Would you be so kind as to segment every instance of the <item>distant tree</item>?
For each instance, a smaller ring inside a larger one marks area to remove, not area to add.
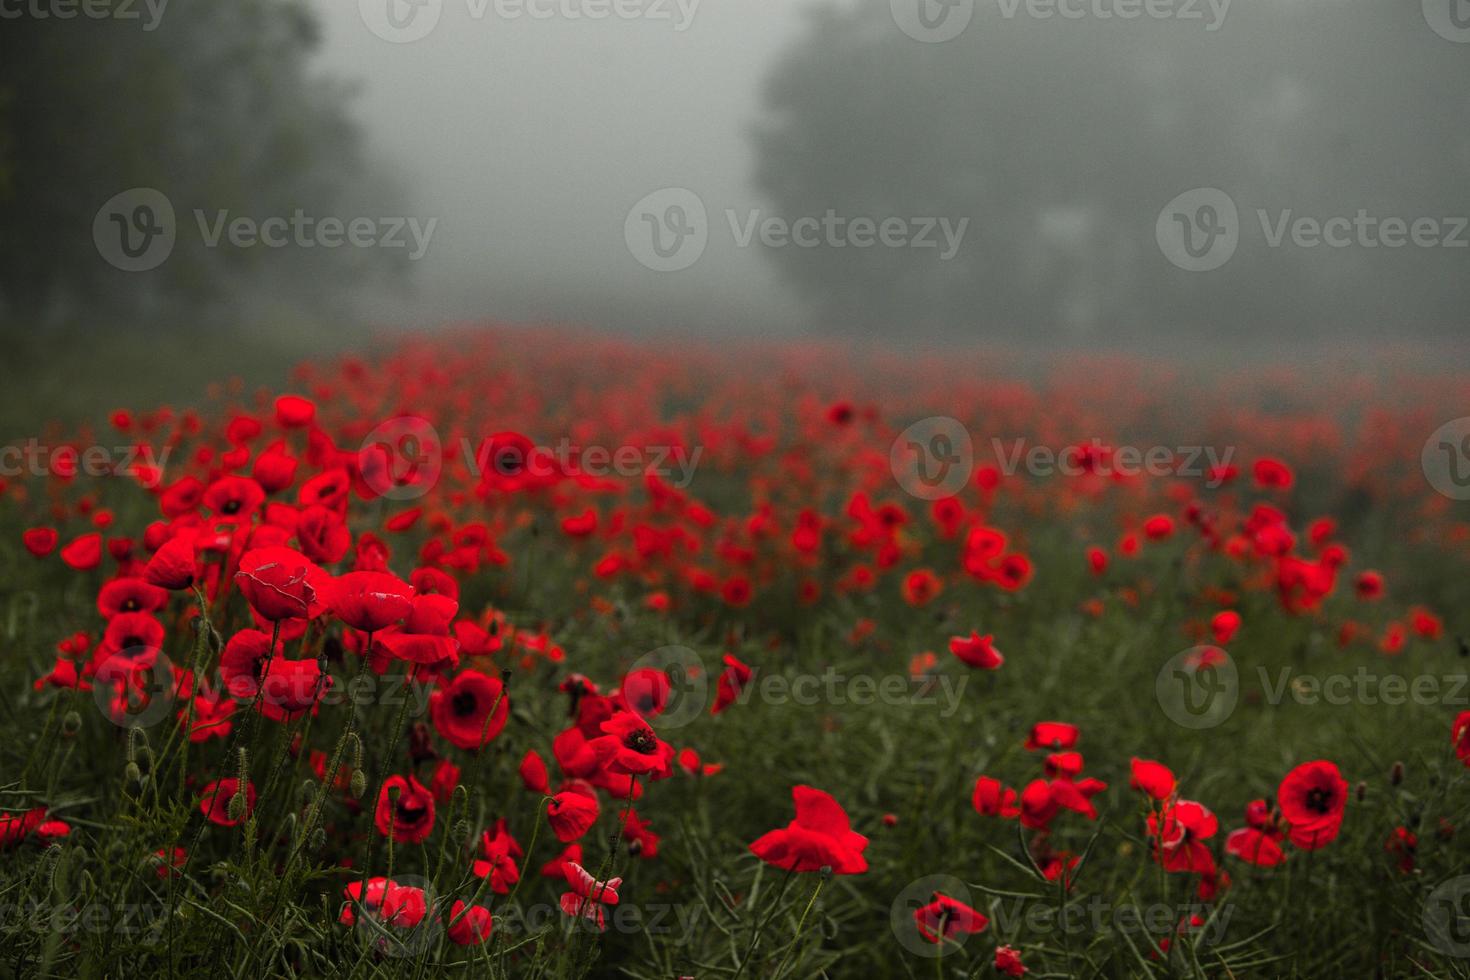
[[[320,40],[316,22],[302,0],[190,0],[168,4],[155,24],[145,3],[112,3],[108,9],[139,17],[25,17],[0,21],[0,306],[21,323],[58,315],[105,314],[124,320],[168,311],[177,316],[231,302],[254,287],[307,295],[363,274],[364,266],[392,260],[382,249],[209,248],[198,231],[195,213],[290,217],[297,208],[318,216],[351,217],[350,204],[382,193],[364,160],[343,86],[314,75],[309,61]],[[93,223],[100,207],[116,194],[137,187],[157,189],[175,208],[178,241],[164,265],[145,273],[123,272],[104,261],[93,239]]]
[[[864,0],[814,9],[805,32],[766,80],[764,116],[755,129],[758,188],[781,214],[970,218],[965,245],[953,262],[940,262],[932,249],[774,248],[770,257],[833,330],[1097,336],[1144,331],[1328,332],[1351,327],[1427,332],[1463,330],[1470,313],[1469,249],[1267,248],[1256,209],[1313,216],[1444,217],[1470,215],[1470,100],[1470,51],[1433,33],[1416,4],[1345,4],[1328,0],[1234,5],[1216,32],[1197,21],[1032,19],[1026,6],[979,1],[964,33],[943,43],[920,43],[898,28],[889,0]],[[1154,239],[1159,211],[1177,194],[1200,186],[1221,188],[1239,206],[1242,241],[1230,263],[1210,273],[1188,273],[1167,262]]]

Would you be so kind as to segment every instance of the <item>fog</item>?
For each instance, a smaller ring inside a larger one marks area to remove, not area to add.
[[[674,0],[201,0],[131,4],[96,1],[97,16],[62,18],[60,0],[34,0],[0,32],[0,314],[7,329],[106,323],[297,323],[307,332],[350,321],[415,328],[456,320],[578,323],[611,330],[1087,345],[1210,343],[1228,350],[1281,342],[1462,340],[1470,300],[1470,10],[1464,0],[1385,4],[1330,0],[846,0],[823,4]]]
[[[751,181],[756,161],[748,131],[761,115],[760,81],[803,24],[799,4],[687,0],[646,5],[647,17],[597,20],[496,14],[496,6],[448,0],[432,33],[410,44],[385,41],[369,29],[356,2],[312,0],[324,27],[323,68],[360,86],[355,108],[373,148],[404,178],[415,213],[441,219],[431,249],[417,269],[413,298],[384,301],[382,316],[427,322],[455,317],[570,320],[617,328],[792,330],[800,324],[801,307],[765,256],[727,240],[713,242],[698,264],[678,275],[662,275],[639,266],[624,244],[624,218],[636,201],[661,187],[689,187],[710,202],[744,206],[759,199]],[[539,10],[576,10],[577,5],[544,5]]]

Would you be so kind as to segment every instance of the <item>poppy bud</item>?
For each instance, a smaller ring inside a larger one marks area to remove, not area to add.
[[[296,837],[298,821],[295,813],[287,813],[285,820],[285,825],[282,836],[288,841],[292,841]]]
[[[61,730],[63,737],[70,738],[75,736],[80,729],[82,721],[79,713],[73,710],[66,713],[63,718]]]
[[[230,820],[237,822],[243,818],[247,807],[247,800],[243,789],[244,783],[231,798],[227,807],[227,815]]]
[[[354,799],[359,800],[364,796],[367,786],[367,780],[364,772],[359,768],[353,770],[350,780],[349,790]]]
[[[1405,774],[1405,768],[1402,761],[1395,761],[1391,769],[1390,776],[1390,782],[1392,786],[1398,786],[1403,782]]]
[[[326,840],[325,830],[318,826],[312,833],[307,842],[308,849],[314,852],[319,851],[324,847]]]
[[[125,784],[132,786],[142,783],[142,774],[140,769],[136,762],[128,762],[125,767],[124,775]]]

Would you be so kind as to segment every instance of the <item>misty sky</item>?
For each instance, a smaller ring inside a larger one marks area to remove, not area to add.
[[[623,244],[623,223],[629,209],[644,195],[667,186],[688,186],[706,201],[713,221],[725,207],[760,207],[750,183],[752,153],[744,129],[758,119],[761,79],[801,24],[801,4],[683,0],[696,3],[686,30],[678,31],[679,7],[667,0],[668,20],[507,19],[477,0],[445,0],[439,22],[427,37],[407,44],[386,42],[368,29],[356,0],[315,0],[326,34],[320,63],[332,76],[356,80],[361,90],[355,107],[372,145],[400,175],[421,218],[440,218],[430,249],[414,273],[418,292],[402,311],[382,310],[385,322],[407,315],[569,319],[620,327],[637,326],[651,308],[667,312],[659,327],[708,326],[778,327],[793,321],[798,307],[758,248],[737,249],[728,235],[714,237],[698,265],[675,275],[655,273],[636,263]],[[609,297],[629,297],[622,312]]]

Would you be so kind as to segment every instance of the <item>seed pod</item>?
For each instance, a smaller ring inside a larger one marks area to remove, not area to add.
[[[1405,767],[1403,761],[1395,761],[1391,769],[1390,776],[1390,781],[1391,785],[1397,787],[1403,782],[1405,775]]]
[[[1366,798],[1367,792],[1367,785],[1365,781],[1360,781],[1356,786],[1356,800],[1361,803]]]
[[[82,720],[80,714],[73,710],[66,713],[63,718],[61,730],[63,737],[70,738],[75,736],[79,731],[82,724]]]

